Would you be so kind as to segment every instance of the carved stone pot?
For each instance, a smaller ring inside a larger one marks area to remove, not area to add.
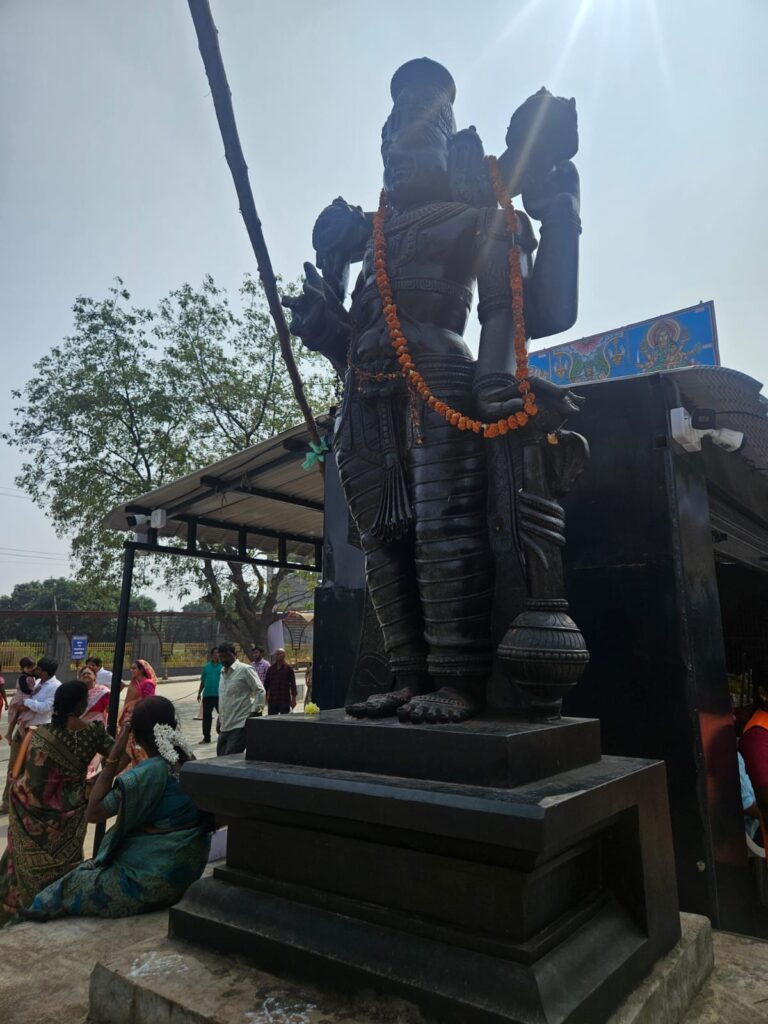
[[[568,613],[567,601],[560,599],[529,599],[523,612],[516,617],[498,647],[498,656],[509,672],[513,683],[518,687],[524,698],[527,710],[538,718],[556,718],[560,716],[563,697],[578,683],[589,660],[589,655],[583,635]]]

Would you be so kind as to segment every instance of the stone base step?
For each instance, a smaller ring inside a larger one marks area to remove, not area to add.
[[[175,1024],[230,1024],[234,1021],[246,1021],[250,1024],[425,1024],[427,1019],[411,1004],[361,991],[353,995],[334,994],[296,981],[277,977],[231,957],[224,957],[176,940],[142,941],[99,963],[91,975],[89,1020],[94,1024],[155,1024],[159,1021],[171,1021]],[[682,915],[682,938],[676,947],[656,965],[651,973],[611,1017],[609,1024],[677,1024],[687,1019],[685,1014],[712,968],[712,939],[708,920],[692,915]],[[739,1023],[761,1021],[754,1013],[741,1017]],[[701,1018],[701,1024],[718,1018]]]

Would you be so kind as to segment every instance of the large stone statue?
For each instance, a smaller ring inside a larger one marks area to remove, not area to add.
[[[373,718],[395,714],[403,722],[356,721],[339,708],[314,716],[278,716],[249,723],[245,762],[198,761],[184,767],[182,785],[202,808],[228,824],[227,862],[193,886],[169,916],[173,937],[250,955],[260,969],[355,993],[364,988],[414,1001],[427,1018],[453,1024],[560,1024],[605,1020],[681,936],[663,763],[601,756],[598,720],[559,717],[561,699],[583,670],[588,651],[564,601],[562,498],[584,465],[587,443],[562,425],[576,407],[575,396],[528,374],[526,341],[568,328],[575,319],[579,228],[575,111],[572,103],[538,92],[514,113],[499,160],[485,157],[475,130],[454,131],[454,83],[446,70],[428,59],[401,66],[391,82],[394,107],[383,129],[384,190],[373,214],[338,199],[320,215],[313,235],[318,267],[307,265],[303,295],[285,300],[293,313],[291,331],[330,359],[346,380],[332,441],[340,479],[365,557],[368,592],[379,630],[366,610],[350,715]],[[477,282],[481,331],[476,361],[462,339]],[[391,672],[374,695],[360,664],[380,658],[381,638]],[[329,573],[330,608],[351,607],[343,573]],[[350,263],[363,262],[349,308],[344,305]],[[339,508],[337,482],[328,472],[328,508]],[[353,539],[345,523],[329,522],[329,534]],[[341,542],[325,549],[341,563],[349,553]],[[509,197],[520,194],[528,216],[514,212]],[[309,878],[302,849],[314,851]],[[538,246],[529,216],[542,223]]]
[[[574,101],[557,100],[544,91],[530,98],[513,116],[507,135],[507,148],[491,175],[475,128],[456,132],[452,106],[456,88],[446,68],[426,58],[405,63],[392,78],[393,109],[381,133],[385,184],[380,214],[384,237],[374,241],[374,216],[338,198],[320,214],[312,236],[319,269],[307,263],[303,295],[283,301],[292,311],[291,331],[312,349],[324,353],[346,380],[333,443],[341,480],[366,559],[367,584],[395,682],[391,691],[348,708],[352,714],[375,717],[396,712],[403,722],[458,722],[481,709],[494,654],[491,624],[495,577],[515,569],[494,564],[487,522],[488,472],[503,472],[492,446],[511,446],[508,464],[522,474],[514,494],[526,492],[527,521],[540,539],[527,545],[520,508],[510,510],[524,568],[524,547],[539,552],[539,590],[542,565],[554,574],[556,591],[562,575],[545,548],[562,542],[555,498],[583,462],[580,439],[559,430],[566,416],[577,408],[572,394],[538,378],[522,388],[515,352],[510,250],[516,250],[522,282],[525,331],[530,338],[548,337],[573,325],[577,308],[578,242],[580,232],[578,175],[570,159],[578,147]],[[527,214],[542,223],[538,244],[528,216],[518,212],[514,235],[494,193],[493,176],[513,195],[521,193]],[[477,282],[481,331],[478,359],[474,360],[462,338]],[[363,261],[349,310],[343,306],[351,263]],[[535,494],[524,477],[525,465],[534,466]],[[520,428],[507,434],[506,421],[517,414]],[[563,608],[562,592],[542,595]],[[537,571],[527,566],[528,596]]]

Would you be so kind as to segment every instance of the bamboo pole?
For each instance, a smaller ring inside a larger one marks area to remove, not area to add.
[[[303,383],[292,352],[290,334],[278,291],[276,280],[253,195],[237,128],[230,90],[219,45],[218,34],[208,0],[187,0],[196,32],[200,51],[210,86],[216,114],[225,150],[225,156],[231,172],[239,202],[240,210],[256,258],[258,270],[279,339],[281,354],[289,374],[296,399],[304,418],[310,438],[316,444],[320,445],[320,435],[304,391]],[[324,475],[324,463],[317,460],[319,471]]]

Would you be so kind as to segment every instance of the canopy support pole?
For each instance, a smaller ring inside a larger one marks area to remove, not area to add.
[[[112,669],[112,678],[108,717],[107,730],[112,736],[116,736],[118,713],[124,663],[136,545],[132,540],[125,543],[121,592],[118,613],[116,641]],[[93,856],[97,853],[105,832],[105,822],[99,822],[96,827],[93,851]]]

